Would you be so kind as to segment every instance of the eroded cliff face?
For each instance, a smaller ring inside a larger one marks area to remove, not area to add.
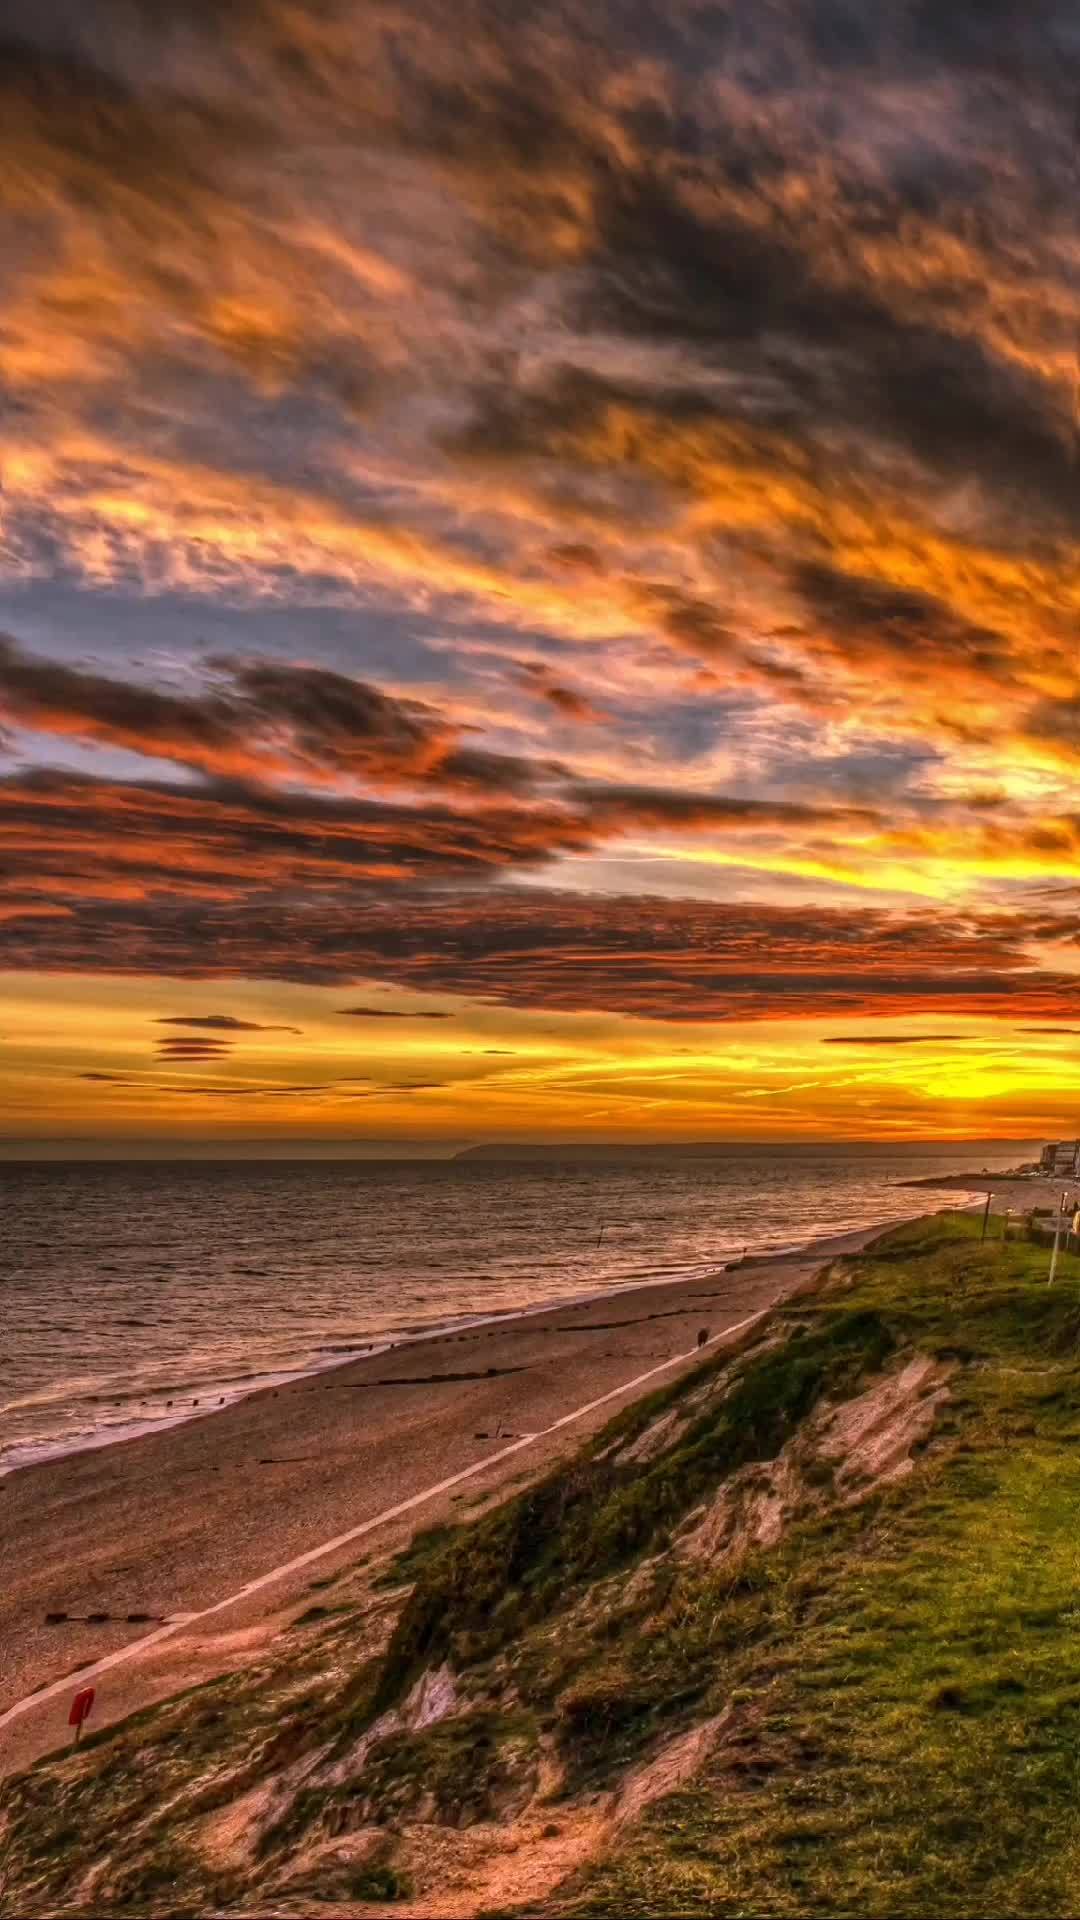
[[[4,1821],[6,1901],[19,1914],[385,1911],[431,1916],[536,1911],[691,1911],[744,1886],[747,1842],[781,1792],[792,1829],[835,1777],[829,1742],[839,1740],[850,1790],[876,1791],[870,1758],[853,1789],[844,1718],[865,1683],[881,1689],[880,1728],[903,1725],[913,1635],[939,1632],[934,1606],[889,1629],[905,1581],[952,1577],[934,1558],[934,1527],[957,1528],[1002,1491],[995,1476],[1003,1420],[1024,1418],[1054,1462],[1073,1459],[1055,1429],[1042,1436],[1031,1390],[1080,1399],[1074,1300],[1063,1290],[1027,1318],[960,1225],[930,1224],[925,1243],[902,1234],[830,1272],[820,1293],[775,1316],[740,1354],[718,1358],[622,1416],[569,1465],[405,1563],[420,1569],[411,1585],[393,1585],[394,1567],[347,1574],[252,1667],[154,1710],[9,1785]],[[948,1698],[910,1736],[932,1752]],[[786,1892],[800,1912],[798,1882],[816,1843],[806,1842]],[[823,1647],[838,1666],[826,1687],[815,1665]]]

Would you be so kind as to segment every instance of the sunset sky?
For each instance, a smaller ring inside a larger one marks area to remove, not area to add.
[[[1080,14],[1071,0],[560,0],[7,0],[0,29],[0,1013],[3,1152],[405,1147],[495,1139],[1026,1138],[1080,1128],[1080,472],[1078,450]]]

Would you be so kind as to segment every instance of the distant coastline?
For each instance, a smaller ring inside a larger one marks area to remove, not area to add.
[[[759,1141],[750,1139],[685,1142],[567,1142],[561,1143],[496,1141],[472,1145],[451,1155],[453,1162],[549,1162],[567,1160],[619,1160],[645,1158],[694,1159],[755,1152],[765,1155],[790,1152],[851,1152],[861,1148],[900,1151],[949,1147],[949,1141],[901,1142],[870,1140],[825,1140]],[[1027,1146],[1029,1142],[1006,1140],[976,1144],[1004,1152],[1015,1146]],[[998,1178],[1021,1177],[1022,1168],[999,1173]],[[931,1179],[898,1184],[942,1184]],[[983,1168],[980,1179],[993,1170]],[[951,1175],[953,1181],[967,1176]],[[972,1143],[957,1143],[961,1148]]]
[[[660,1156],[690,1159],[728,1153],[745,1143],[723,1142],[659,1143],[530,1143],[494,1142],[471,1146],[452,1155],[455,1162],[548,1162],[568,1159],[599,1160],[619,1160]],[[777,1149],[767,1142],[761,1151],[771,1152]]]

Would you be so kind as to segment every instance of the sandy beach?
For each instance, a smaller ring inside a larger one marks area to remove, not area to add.
[[[7,1570],[0,1606],[0,1772],[22,1765],[65,1739],[68,1696],[81,1676],[96,1680],[95,1727],[246,1658],[310,1596],[312,1579],[398,1547],[418,1529],[466,1514],[493,1491],[534,1476],[632,1399],[692,1364],[699,1331],[715,1339],[809,1284],[832,1253],[856,1250],[882,1230],[876,1227],[818,1242],[811,1249],[685,1282],[646,1286],[414,1342],[251,1396],[215,1413],[104,1448],[27,1466],[0,1483]],[[243,1587],[459,1474],[462,1481],[291,1574],[267,1580],[256,1594],[229,1600]],[[95,1677],[93,1664],[179,1621],[168,1635]],[[26,1708],[27,1697],[67,1677],[71,1684]],[[209,1620],[183,1621],[207,1608],[220,1608]]]

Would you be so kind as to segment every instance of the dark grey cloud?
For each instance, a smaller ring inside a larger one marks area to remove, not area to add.
[[[231,1050],[232,1042],[205,1035],[173,1036],[159,1038],[154,1042],[159,1051],[175,1052],[179,1053],[199,1051],[227,1053]]]
[[[563,683],[542,662],[523,662],[519,668],[527,690],[568,720],[581,724],[595,725],[604,721],[605,715],[595,704],[576,689]]]
[[[153,974],[217,979],[276,978],[332,987],[364,982],[538,1011],[628,1015],[674,1023],[800,1018],[899,1019],[938,1014],[1055,1021],[1072,1013],[1077,978],[1032,959],[1032,943],[1052,936],[1050,922],[1038,915],[960,916],[939,910],[897,915],[866,907],[854,910],[595,896],[504,886],[475,892],[401,892],[312,899],[199,899],[177,895],[118,902],[68,896],[60,916],[0,922],[0,965],[18,969]]]
[[[231,1043],[205,1036],[191,1036],[182,1038],[175,1037],[158,1039],[155,1044],[159,1059],[178,1061],[227,1058],[232,1050]]]
[[[743,641],[724,614],[708,600],[668,583],[648,580],[626,582],[628,597],[644,618],[655,622],[660,631],[679,646],[706,658],[738,660],[743,651]]]
[[[1052,748],[1067,762],[1071,763],[1080,757],[1080,695],[1037,699],[1028,709],[1017,716],[1017,732],[1039,746]]]
[[[823,1044],[846,1047],[897,1047],[962,1041],[978,1037],[967,1034],[953,1032],[900,1035],[870,1035],[828,1036],[823,1039]]]
[[[378,880],[393,889],[419,881],[482,881],[507,868],[539,865],[560,850],[582,850],[596,837],[583,817],[562,808],[457,810],[436,804],[413,807],[260,788],[225,780],[187,787],[167,783],[95,780],[89,776],[38,769],[0,779],[0,834],[7,845],[4,884],[15,893],[29,890],[54,902],[72,892],[162,892],[176,882],[193,897],[261,896],[294,899],[300,895],[368,889]]]
[[[296,1034],[301,1031],[298,1027],[272,1023],[253,1022],[227,1014],[210,1014],[206,1015],[156,1016],[156,1024],[220,1031],[232,1033],[243,1032],[282,1032]]]
[[[238,99],[214,101],[205,90],[169,83],[167,64],[147,51],[142,61],[130,31],[135,10],[113,7],[108,21],[100,10],[51,3],[39,16],[21,0],[11,0],[0,23],[0,141],[12,169],[32,154],[40,170],[39,187],[72,199],[93,193],[95,214],[111,222],[114,243],[133,264],[139,240],[159,229],[161,214],[185,209],[194,235],[205,217],[223,203],[224,176],[231,160],[261,147],[264,137],[254,114]],[[145,283],[179,292],[179,283],[162,262],[145,260]]]
[[[533,763],[512,756],[483,751],[461,743],[460,728],[423,703],[396,698],[369,684],[323,668],[250,661],[229,663],[241,698],[255,716],[262,716],[292,734],[301,761],[344,773],[395,772],[399,778],[427,779],[446,786],[516,792],[532,789],[539,771]]]
[[[452,789],[516,793],[530,790],[543,772],[539,766],[514,757],[479,751],[462,742],[461,729],[421,701],[398,698],[369,683],[326,668],[261,660],[215,661],[218,677],[197,694],[183,694],[100,673],[25,651],[12,638],[0,636],[0,718],[10,723],[171,760],[209,774],[263,779],[305,774],[316,781],[355,779],[379,785],[430,784]]]
[[[960,617],[944,601],[922,591],[846,572],[823,562],[808,562],[795,567],[791,581],[816,625],[825,648],[871,671],[876,663],[891,676],[938,674],[943,686],[959,672],[973,684],[1014,686],[1017,667],[1007,638]],[[963,710],[957,713],[958,725],[965,730],[969,723]]]
[[[136,686],[23,652],[11,642],[0,644],[0,713],[54,735],[172,757],[201,778],[190,782],[104,780],[38,767],[0,779],[0,827],[10,838],[7,886],[110,888],[118,883],[158,890],[174,868],[208,893],[338,887],[456,877],[464,881],[582,851],[635,831],[680,829],[692,833],[839,831],[876,821],[871,808],[578,781],[552,763],[473,751],[428,708],[326,670],[253,662],[234,667],[226,691],[187,696]],[[267,782],[304,769],[318,782],[347,773],[368,786],[415,789],[415,800],[359,798]]]
[[[644,786],[580,783],[569,791],[597,832],[660,828],[808,828],[875,824],[879,817],[874,808],[830,803],[815,805],[777,799],[725,796]]]
[[[410,1011],[366,1006],[358,1006],[336,1009],[340,1014],[358,1018],[377,1019],[411,1020],[415,1019],[442,1020],[452,1018],[449,1012],[433,1010]]]
[[[620,116],[618,158],[610,120],[576,111],[565,89],[500,85],[496,107],[482,90],[456,97],[458,147],[470,140],[512,162],[515,133],[526,138],[538,176],[575,172],[591,211],[576,280],[575,328],[678,350],[698,375],[680,387],[639,374],[621,402],[672,427],[711,420],[770,429],[831,468],[839,455],[870,481],[887,450],[917,460],[935,484],[975,483],[1004,511],[1019,508],[1062,533],[1074,524],[1080,492],[1065,392],[1029,359],[1003,351],[963,284],[943,284],[926,299],[903,299],[895,280],[866,268],[881,240],[927,220],[945,244],[983,256],[985,277],[1027,278],[1037,302],[1060,266],[1075,190],[1075,98],[1080,61],[1075,22],[1064,4],[957,14],[894,0],[872,9],[796,0],[762,11],[748,3],[672,11],[665,80],[646,104],[629,96]],[[472,423],[455,440],[461,452],[512,459],[570,458],[618,387],[591,367],[568,365],[525,389],[501,376],[476,398]],[[639,9],[609,12],[612,52],[649,37]],[[928,110],[897,124],[895,93],[926,89]],[[730,91],[737,110],[711,109],[709,83]],[[1054,342],[1051,297],[1046,300],[1049,346],[1069,347],[1064,317]],[[785,198],[804,207],[804,218],[784,217]]]

